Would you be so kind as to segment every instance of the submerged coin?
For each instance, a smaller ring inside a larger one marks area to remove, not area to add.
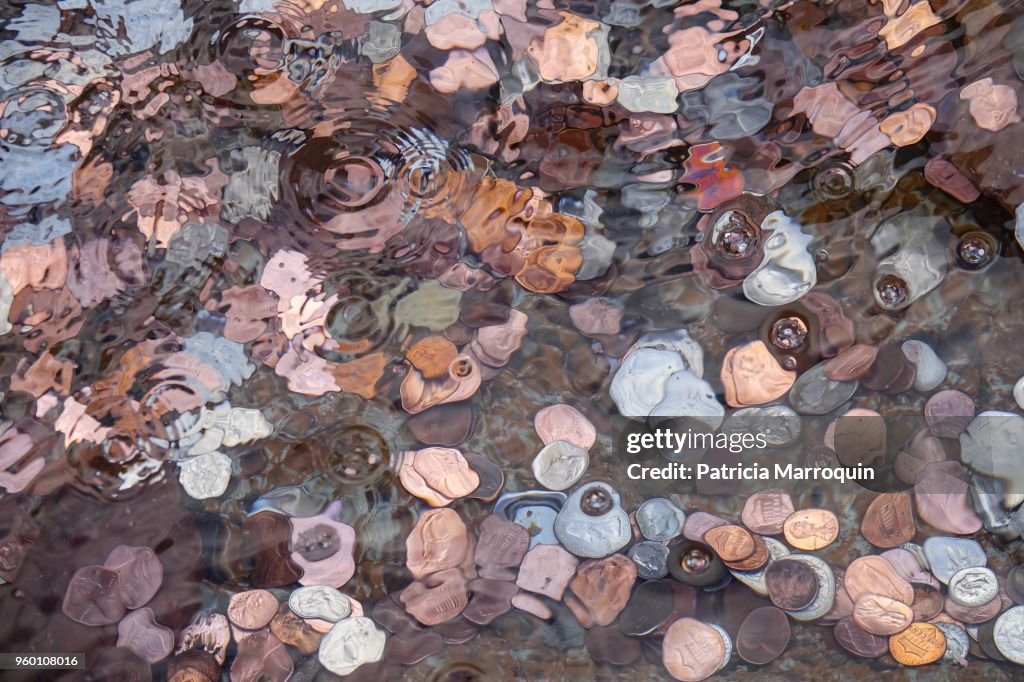
[[[817,557],[812,555],[794,554],[787,558],[797,561],[801,561],[811,567],[814,572],[817,583],[817,594],[809,606],[803,609],[788,612],[790,617],[800,621],[813,621],[822,617],[831,610],[835,603],[836,587],[836,582],[834,574],[829,564]]]
[[[868,632],[856,624],[852,617],[847,617],[838,621],[833,630],[834,637],[841,647],[853,655],[865,658],[877,658],[885,654],[888,649],[888,641],[885,637],[881,637]]]
[[[752,531],[764,535],[774,535],[782,533],[785,520],[795,512],[792,500],[788,493],[769,491],[756,493],[746,499],[741,515],[741,519],[744,525]]]
[[[839,525],[838,520],[832,512],[822,509],[803,509],[795,512],[786,519],[783,530],[786,540],[793,547],[806,551],[813,551],[826,547],[837,539],[839,531]]]
[[[345,676],[356,670],[359,666],[381,660],[386,642],[386,634],[378,628],[371,619],[364,617],[356,617],[339,621],[321,640],[318,655],[319,662],[328,670],[338,675]]]
[[[348,617],[351,612],[351,605],[348,599],[333,587],[318,585],[301,587],[292,592],[288,601],[289,608],[302,618],[324,620],[330,622],[336,622]]]
[[[928,621],[934,618],[940,614],[942,610],[944,601],[941,593],[938,588],[929,584],[917,583],[912,583],[914,595],[914,599],[911,605],[915,621]]]
[[[995,624],[993,635],[994,642],[1000,653],[1009,660],[1024,666],[1024,606],[1015,606],[1000,615]]]
[[[720,633],[712,627],[693,618],[682,618],[671,625],[666,633],[662,650],[662,659],[664,665],[673,678],[682,682],[699,682],[709,677],[721,667],[725,658],[726,650],[725,643]]]
[[[965,568],[986,566],[987,556],[983,548],[975,541],[970,539],[935,536],[926,539],[923,546],[925,557],[934,576],[943,583],[948,583],[952,575]]]
[[[228,619],[236,626],[245,629],[254,630],[265,627],[278,612],[279,604],[277,599],[269,590],[258,589],[249,590],[232,595],[227,612]]]
[[[786,614],[778,608],[766,606],[754,610],[747,615],[740,627],[736,639],[736,648],[739,655],[743,660],[756,665],[764,665],[774,660],[784,652],[791,638],[791,628]]]
[[[95,626],[117,623],[125,614],[125,606],[119,594],[119,581],[118,574],[99,566],[87,566],[77,570],[72,577],[67,589],[63,603],[63,613],[69,618],[84,625]]]
[[[754,551],[755,546],[753,537],[748,530],[736,525],[727,525],[709,529],[704,536],[705,542],[714,549],[724,562],[740,561],[750,556]]]
[[[148,608],[140,608],[129,613],[118,623],[118,633],[117,646],[130,649],[141,658],[152,664],[157,663],[170,655],[174,642],[174,632],[166,627],[157,623],[154,612]]]
[[[730,568],[730,571],[734,577],[753,591],[762,596],[768,595],[765,579],[767,568],[773,562],[790,554],[789,548],[774,538],[760,538],[768,552],[767,562],[760,569],[748,571],[741,571]]]
[[[533,460],[532,469],[535,479],[544,487],[551,490],[561,491],[573,486],[582,478],[589,465],[589,454],[586,450],[565,440],[556,440],[546,445]]]
[[[638,576],[646,580],[659,579],[668,575],[668,568],[667,563],[670,551],[666,544],[650,541],[643,541],[634,544],[629,550],[627,555],[636,565]]]
[[[996,598],[999,592],[999,585],[995,574],[989,569],[985,567],[967,567],[959,571],[949,578],[949,595],[952,600],[964,606],[980,606]]]
[[[913,622],[913,612],[909,606],[892,598],[871,594],[866,594],[855,600],[854,608],[852,616],[856,624],[864,630],[873,634],[882,636],[895,634],[907,628]]]
[[[931,623],[912,623],[912,624],[901,632],[889,638],[889,650],[894,659],[902,665],[914,666],[925,665],[939,660],[946,651],[946,638],[942,631]]]
[[[635,517],[641,533],[646,539],[658,542],[666,542],[678,536],[682,531],[686,518],[686,514],[667,498],[653,498],[646,501],[637,509]]]
[[[889,562],[880,556],[870,555],[857,558],[846,569],[843,581],[844,586],[851,598],[856,602],[858,598],[866,594],[873,594],[888,597],[901,602],[909,606],[914,601],[913,589],[910,583],[899,575]]]
[[[871,544],[881,548],[893,548],[913,539],[916,533],[916,526],[914,522],[911,499],[908,493],[900,492],[898,493],[884,493],[875,498],[868,507],[861,524],[861,533]]]
[[[765,571],[765,581],[769,597],[774,605],[782,609],[789,610],[797,610],[805,608],[811,604],[818,592],[818,585],[815,573],[811,567],[805,563],[788,558],[783,558],[771,563]]]
[[[406,540],[407,556],[407,565],[413,576],[417,578],[460,565],[464,561],[469,548],[469,536],[465,525],[457,513],[450,509],[444,508],[429,511],[422,515],[411,533]]]
[[[605,482],[591,482],[579,488],[571,494],[555,519],[554,527],[555,535],[564,547],[575,555],[590,558],[600,558],[610,555],[625,546],[633,538],[628,515],[620,506],[618,493]]]
[[[596,440],[596,429],[588,419],[574,407],[564,404],[559,404],[546,407],[537,412],[534,418],[534,427],[543,442],[548,445],[557,441],[566,441],[584,450],[589,450],[594,444]]]

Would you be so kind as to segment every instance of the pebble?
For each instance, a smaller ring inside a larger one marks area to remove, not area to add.
[[[915,365],[916,373],[914,380],[914,390],[921,392],[928,392],[939,386],[945,379],[947,372],[947,367],[931,346],[924,342],[915,340],[903,342],[901,349],[908,360]]]

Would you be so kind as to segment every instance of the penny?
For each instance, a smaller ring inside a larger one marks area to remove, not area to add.
[[[673,612],[674,591],[668,581],[642,581],[636,586],[618,619],[618,624],[622,632],[630,636],[641,637],[652,633],[667,621]]]
[[[596,429],[588,419],[574,407],[564,404],[558,404],[543,408],[534,415],[534,427],[545,446],[558,441],[565,441],[585,450],[589,450],[594,444],[596,440]]]
[[[703,542],[704,534],[713,527],[728,525],[729,522],[721,518],[703,511],[695,511],[686,516],[686,520],[683,526],[683,534],[687,539],[697,542]]]
[[[720,668],[726,653],[725,644],[720,633],[713,628],[693,618],[682,618],[673,623],[666,633],[662,650],[662,662],[672,677],[681,682],[699,682],[709,677]]]
[[[878,348],[878,355],[867,373],[862,380],[863,385],[870,390],[891,394],[897,394],[905,392],[913,387],[916,376],[916,366],[907,359],[899,345],[893,344],[884,344]]]
[[[818,591],[817,579],[812,568],[805,564],[787,557],[771,563],[766,570],[765,579],[769,598],[777,607],[788,610],[799,610],[808,607],[816,596]]]
[[[954,164],[942,157],[933,157],[925,164],[924,171],[925,179],[934,186],[939,188],[948,193],[962,203],[970,203],[976,200],[980,195],[979,190]]]
[[[732,407],[742,407],[767,403],[785,395],[793,385],[798,373],[782,368],[764,342],[757,340],[731,349],[727,352],[723,361],[720,378],[724,388],[726,403]]]
[[[596,662],[622,666],[631,664],[638,660],[641,654],[641,645],[639,640],[626,636],[616,627],[598,627],[590,630],[586,633],[585,642],[588,651]]]
[[[767,546],[760,536],[753,535],[754,547],[754,551],[747,557],[741,560],[735,561],[725,561],[723,562],[730,570],[741,571],[741,572],[758,570],[766,566],[770,558],[770,554]]]
[[[863,595],[872,594],[886,597],[899,601],[908,606],[914,601],[913,589],[910,583],[901,577],[885,559],[879,556],[871,555],[857,558],[848,566],[844,575],[843,584],[854,603]]]
[[[428,486],[439,493],[443,498],[456,499],[469,494],[475,490],[480,482],[478,475],[473,471],[460,451],[452,448],[431,447],[417,451],[412,461],[412,466],[416,473],[420,475]]]
[[[138,608],[149,602],[157,592],[162,583],[164,574],[162,563],[150,547],[134,547],[126,545],[118,545],[109,553],[104,562],[104,567],[118,574],[118,592],[120,598],[127,608],[132,609]]]
[[[385,649],[384,657],[390,661],[395,661],[403,665],[411,666],[433,655],[441,652],[445,647],[445,643],[440,634],[430,631],[403,633],[388,639]]]
[[[908,485],[914,485],[921,471],[931,463],[944,461],[947,457],[943,442],[931,434],[930,430],[924,428],[919,431],[908,446],[897,454],[893,464],[893,471],[899,480]]]
[[[231,639],[231,627],[229,621],[224,615],[207,611],[203,611],[194,615],[190,623],[179,633],[177,653],[193,650],[201,650],[213,654],[218,664],[223,664],[225,660],[227,649]]]
[[[968,497],[969,485],[966,467],[956,461],[943,461],[927,465],[920,473],[915,484],[914,497],[919,516],[927,524],[942,532],[960,535],[973,534],[982,528],[983,522],[969,505]]]
[[[63,613],[69,618],[79,623],[91,626],[109,625],[119,622],[125,613],[125,606],[119,592],[119,574],[99,566],[87,566],[76,570],[68,585],[63,603]]]
[[[854,604],[843,583],[845,575],[843,569],[834,569],[835,587],[835,596],[833,605],[829,610],[821,619],[822,624],[831,623],[835,623],[852,615],[853,608]]]
[[[960,622],[970,624],[977,624],[986,622],[996,617],[1002,609],[1002,602],[999,596],[986,603],[978,606],[964,606],[947,596],[943,608],[948,615]]]
[[[636,512],[636,521],[642,535],[649,540],[659,542],[664,542],[674,539],[682,532],[686,518],[686,514],[667,498],[652,498],[640,505]]]
[[[704,534],[704,541],[726,562],[742,561],[753,554],[755,546],[753,538],[749,531],[738,525],[726,525],[710,529]]]
[[[584,627],[590,627],[587,622],[602,626],[611,624],[626,605],[637,576],[635,564],[622,554],[615,554],[604,559],[589,560],[580,564],[574,577],[568,586],[579,601],[567,602]]]
[[[933,394],[925,404],[924,413],[929,428],[933,435],[940,438],[958,438],[976,414],[974,399],[959,390],[947,389]]]
[[[242,629],[257,630],[268,624],[278,611],[279,604],[277,598],[267,590],[258,589],[241,592],[231,596],[227,611],[228,619],[235,625]]]
[[[873,499],[866,511],[861,524],[861,533],[871,544],[884,549],[892,548],[912,540],[916,532],[910,495],[904,492],[897,493],[884,493]]]
[[[913,622],[913,612],[909,606],[897,600],[882,596],[870,594],[865,594],[855,601],[852,617],[855,623],[864,630],[872,634],[883,636],[896,634],[907,628]]]
[[[794,512],[785,522],[783,529],[786,541],[795,548],[806,551],[813,551],[826,547],[837,539],[839,531],[839,525],[838,520],[832,512],[822,509],[805,509]]]
[[[1024,606],[1015,606],[1000,615],[994,626],[993,639],[996,647],[1005,658],[1020,665],[1024,665]]]
[[[317,585],[301,587],[292,592],[288,600],[289,608],[303,619],[318,619],[334,623],[348,617],[351,613],[351,605],[347,598],[336,589],[328,586]]]
[[[833,634],[838,644],[849,653],[862,658],[877,658],[885,654],[888,649],[888,640],[884,637],[877,636],[864,630],[855,623],[852,617],[845,617],[837,622],[833,629]]]
[[[512,582],[497,580],[477,579],[469,582],[469,587],[472,597],[461,615],[468,621],[477,625],[488,625],[495,619],[511,610],[512,606],[511,599],[518,591],[517,586]]]
[[[932,623],[941,630],[945,637],[946,643],[946,650],[943,656],[943,660],[951,661],[963,666],[967,665],[966,657],[969,651],[970,641],[967,632],[960,626],[952,623],[938,622]]]
[[[480,484],[476,489],[467,495],[467,497],[492,502],[497,498],[504,486],[504,471],[493,462],[484,456],[473,453],[466,453],[464,456],[471,467],[480,479]]]
[[[868,373],[878,354],[878,347],[864,344],[856,344],[842,351],[836,356],[825,363],[822,370],[825,377],[831,381],[844,382],[860,379]]]
[[[785,520],[794,512],[793,503],[789,493],[769,491],[756,493],[747,498],[744,504],[741,516],[742,523],[753,532],[764,535],[774,535],[782,533]]]
[[[317,650],[322,635],[316,631],[300,617],[293,613],[286,604],[281,604],[276,614],[270,622],[270,631],[285,645],[293,647],[304,655],[309,655]]]
[[[934,625],[926,623],[915,622],[901,632],[889,638],[889,651],[893,658],[902,665],[913,666],[925,665],[939,660],[946,651],[946,639],[942,631]]]
[[[318,659],[323,667],[337,675],[345,676],[355,671],[359,666],[381,660],[385,648],[386,636],[374,623],[371,619],[364,617],[355,617],[340,621],[325,635],[321,641],[318,653]]]
[[[337,520],[341,513],[342,507],[340,500],[334,500],[319,515],[304,517],[292,517],[290,539],[292,552],[290,558],[301,570],[300,585],[327,585],[333,587],[342,587],[355,573],[354,555],[356,538],[354,528]]]
[[[269,682],[285,682],[291,678],[294,668],[292,659],[285,646],[269,631],[263,630],[254,633],[238,642],[235,657],[231,664],[230,673],[230,682],[256,682],[265,680]]]
[[[443,337],[439,336],[430,336],[422,339],[412,346],[406,354],[406,358],[416,369],[420,371],[425,379],[437,379],[445,377],[451,364],[459,353],[455,345]]]
[[[406,540],[407,566],[415,578],[421,578],[427,575],[458,566],[464,561],[469,550],[470,540],[465,524],[456,512],[450,509],[444,508],[429,511],[422,515]]]
[[[289,539],[293,532],[293,527],[288,517],[266,510],[246,518],[242,525],[243,541],[247,547],[251,547],[253,568],[250,577],[250,583],[256,587],[281,587],[305,578],[305,566],[298,559],[297,553],[289,551]]]
[[[587,450],[564,440],[557,440],[549,443],[539,452],[533,461],[532,468],[534,477],[541,486],[550,490],[560,491],[570,488],[580,480],[589,466],[589,455]]]
[[[947,584],[954,574],[965,568],[986,566],[987,556],[980,544],[973,540],[965,538],[957,538],[936,536],[926,539],[923,546],[923,550],[932,574],[940,581]]]
[[[501,580],[513,580],[529,546],[529,535],[525,528],[493,513],[480,524],[479,537],[476,547],[474,560],[483,578]]]
[[[915,621],[928,621],[937,616],[942,612],[944,600],[940,591],[938,588],[928,584],[918,583],[912,583],[914,595],[914,599],[911,605]]]
[[[167,668],[168,682],[218,682],[221,678],[221,670],[220,665],[214,656],[205,651],[186,651],[178,653],[168,661]],[[118,648],[111,651],[119,651]],[[147,677],[143,679],[151,679]]]
[[[512,597],[511,602],[513,607],[537,617],[542,620],[551,620],[554,616],[554,614],[544,601],[527,593],[521,592]]]
[[[736,637],[736,650],[741,658],[751,664],[764,665],[774,660],[784,652],[791,638],[791,629],[788,618],[784,612],[775,607],[765,606],[751,611],[743,621]]]
[[[960,570],[949,579],[949,597],[957,603],[967,607],[980,606],[996,598],[999,593],[999,585],[995,574],[989,569],[985,567],[968,567]]]
[[[467,583],[460,569],[452,568],[430,574],[410,584],[400,594],[400,600],[408,612],[424,625],[431,626],[452,620],[461,613],[468,603],[469,595]]]
[[[170,655],[174,642],[174,632],[167,627],[157,624],[154,612],[148,608],[141,608],[131,612],[124,617],[118,625],[118,633],[117,646],[127,648],[144,660],[152,664],[158,663]]]
[[[1017,565],[1012,568],[1007,575],[1005,583],[1005,587],[1008,594],[1016,604],[1024,604],[1024,565]]]
[[[409,418],[406,425],[413,437],[422,443],[429,445],[455,447],[468,439],[473,429],[474,415],[472,406],[465,403],[455,403],[434,406]]]
[[[760,596],[767,596],[768,592],[764,577],[768,566],[774,561],[789,555],[791,551],[784,544],[773,538],[755,536],[755,541],[759,541],[764,545],[768,555],[764,565],[754,570],[736,570],[730,567],[730,573],[738,580]],[[760,554],[756,548],[754,554]]]
[[[896,573],[909,582],[927,584],[937,589],[941,588],[940,583],[931,572],[922,567],[921,563],[913,553],[907,549],[909,543],[903,547],[887,550],[880,554],[894,569]]]
[[[556,545],[538,545],[527,552],[520,567],[516,582],[519,587],[530,592],[541,594],[557,601],[562,599],[564,591],[575,574],[579,560],[560,546]]]

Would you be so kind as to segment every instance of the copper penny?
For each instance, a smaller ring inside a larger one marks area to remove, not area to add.
[[[727,352],[723,361],[720,378],[723,385],[727,404],[733,407],[741,407],[768,403],[784,395],[793,385],[797,376],[796,372],[784,369],[762,341],[758,340],[731,349]]]
[[[885,654],[888,649],[888,640],[884,637],[880,637],[866,631],[857,625],[851,617],[847,617],[838,621],[833,630],[834,637],[840,646],[853,655],[864,658],[877,658]]]
[[[744,525],[753,532],[764,535],[776,535],[782,533],[785,520],[794,512],[793,502],[789,494],[784,492],[769,491],[756,493],[746,499],[741,515],[741,520]]]
[[[835,515],[830,511],[822,509],[805,509],[794,512],[784,523],[784,533],[786,541],[795,548],[806,551],[813,551],[826,547],[837,539],[839,531],[839,522]]]
[[[505,482],[503,470],[493,462],[482,455],[470,453],[464,455],[471,468],[476,472],[480,480],[479,486],[467,496],[474,499],[480,499],[487,502],[494,501],[502,491]]]
[[[733,562],[745,559],[753,554],[755,547],[754,540],[750,532],[738,525],[727,525],[709,529],[704,536],[704,540],[719,556],[724,562]]]
[[[847,568],[844,575],[844,586],[855,603],[862,596],[870,594],[887,597],[899,601],[908,606],[913,603],[913,589],[909,582],[900,576],[888,561],[879,556],[873,555],[856,558]]]
[[[942,612],[943,606],[943,597],[939,589],[929,584],[921,583],[912,583],[914,598],[911,606],[914,616],[914,621],[928,621],[937,616]]]
[[[518,591],[517,586],[512,582],[502,580],[476,579],[469,583],[469,588],[472,596],[468,605],[462,613],[463,617],[470,622],[479,625],[487,625],[495,619],[511,610],[512,606],[511,599]]]
[[[578,410],[570,405],[558,404],[546,407],[537,412],[534,418],[534,427],[542,441],[546,445],[560,440],[569,442],[588,451],[594,444],[596,440],[596,430],[592,423]]]
[[[637,576],[636,565],[623,554],[615,554],[604,559],[586,561],[580,564],[569,586],[576,600],[565,600],[585,628],[594,625],[604,626],[611,624],[623,609],[628,601]]]
[[[303,619],[292,612],[285,602],[280,607],[270,623],[270,630],[282,643],[294,647],[302,654],[308,655],[317,651],[322,636]]]
[[[884,636],[895,634],[907,628],[913,620],[913,612],[909,606],[892,598],[871,594],[865,594],[855,601],[852,618],[857,625],[866,631],[875,635]]]
[[[406,356],[410,363],[427,379],[438,379],[447,375],[449,367],[458,354],[458,349],[452,342],[440,336],[431,336],[418,341],[408,352]]]
[[[756,665],[764,665],[775,659],[783,653],[788,645],[791,637],[791,629],[788,618],[784,612],[772,606],[764,606],[751,611],[741,624],[735,642],[738,654],[743,660]]]
[[[662,662],[672,677],[681,682],[699,682],[707,678],[717,671],[722,664],[726,653],[725,643],[718,631],[702,622],[692,618],[681,618],[670,626],[663,641],[662,652]]]
[[[422,515],[406,540],[407,558],[407,566],[414,577],[421,578],[427,575],[458,566],[465,560],[470,546],[469,534],[463,521],[455,511],[444,508],[429,511]]]
[[[459,451],[451,448],[432,447],[417,451],[412,463],[413,469],[421,476],[428,486],[445,498],[456,499],[472,493],[480,483],[479,477]]]
[[[857,344],[844,350],[825,364],[823,371],[826,378],[833,381],[845,382],[859,379],[865,376],[870,369],[878,354],[878,347],[862,344]]]
[[[754,550],[751,555],[744,559],[739,561],[722,561],[729,568],[738,571],[755,571],[761,569],[767,564],[770,557],[770,552],[765,542],[758,535],[752,535],[754,543]]]
[[[480,526],[479,540],[476,546],[474,559],[483,578],[499,580],[514,580],[519,567],[529,547],[529,534],[525,528],[498,515],[493,514],[484,519]]]
[[[453,568],[434,573],[412,583],[401,592],[400,599],[408,612],[424,625],[431,626],[450,621],[459,615],[467,607],[469,596],[468,585],[460,569]]]
[[[230,621],[239,628],[254,630],[260,629],[269,623],[278,611],[279,603],[275,596],[269,591],[261,589],[243,591],[232,595],[227,611],[227,615]]]
[[[925,665],[939,660],[946,651],[946,640],[944,635],[938,627],[929,623],[915,622],[901,632],[890,637],[889,644],[889,650],[893,658],[902,665],[913,666]]]
[[[968,471],[963,465],[955,461],[942,461],[927,465],[920,473],[915,484],[914,497],[919,516],[924,522],[940,531],[956,535],[970,535],[981,529],[983,522],[971,507],[968,498]]]
[[[687,515],[683,527],[683,536],[689,540],[696,542],[704,542],[704,536],[707,531],[713,528],[720,526],[729,525],[729,522],[717,516],[701,511],[697,511]]]
[[[841,569],[837,568],[833,568],[834,577],[836,585],[835,594],[833,605],[829,612],[819,620],[823,623],[831,622],[835,623],[852,615],[854,603],[844,585],[845,572]]]
[[[814,570],[808,565],[800,561],[783,558],[771,563],[765,571],[765,582],[769,597],[773,603],[780,608],[788,610],[798,610],[806,607],[816,598],[818,591],[818,582]]]
[[[950,616],[963,623],[972,624],[977,624],[986,622],[998,616],[1002,608],[1002,601],[999,596],[986,603],[979,606],[964,606],[947,597],[944,603],[944,611]]]
[[[928,426],[934,436],[941,438],[958,438],[976,414],[976,407],[973,399],[963,392],[952,389],[947,389],[938,392],[931,396],[924,406],[924,413]]]

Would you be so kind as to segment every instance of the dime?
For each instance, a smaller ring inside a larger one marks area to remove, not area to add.
[[[909,582],[903,579],[883,557],[870,555],[857,558],[846,569],[843,582],[845,588],[855,603],[861,595],[872,594],[888,597],[899,601],[909,606],[913,601],[914,596],[912,587]]]
[[[649,540],[660,542],[665,542],[673,539],[681,533],[686,519],[686,514],[667,498],[652,498],[640,505],[636,512],[636,520],[642,535]]]
[[[786,614],[778,608],[766,606],[754,610],[747,615],[740,627],[736,639],[736,650],[743,660],[756,665],[764,665],[775,659],[783,653],[788,645],[791,637],[791,628]]]
[[[955,662],[963,666],[967,665],[966,657],[969,651],[970,644],[968,634],[964,628],[952,623],[936,622],[932,623],[943,632],[946,640],[946,650],[943,655],[943,659]]]
[[[910,494],[903,492],[897,493],[884,493],[875,498],[866,510],[861,526],[861,533],[871,544],[884,549],[896,547],[905,542],[912,540],[916,532],[911,503]]]
[[[228,619],[235,625],[244,629],[255,630],[267,625],[278,611],[279,604],[276,597],[269,591],[261,589],[249,590],[232,595],[227,611]]]
[[[900,632],[909,626],[913,620],[913,613],[910,607],[900,601],[879,595],[866,594],[856,600],[852,617],[857,625],[866,631],[876,635],[891,635]]]
[[[663,578],[668,575],[667,563],[670,551],[666,544],[649,541],[643,541],[633,544],[627,554],[636,566],[639,577],[647,580]]]
[[[740,561],[752,555],[755,548],[754,540],[750,532],[740,526],[734,525],[725,525],[708,530],[704,536],[705,542],[712,547],[723,561],[728,562]]]
[[[663,664],[673,678],[682,682],[699,682],[709,677],[721,667],[726,653],[725,643],[720,633],[708,625],[692,618],[683,618],[678,620],[669,627],[663,642],[662,657]]]
[[[785,521],[795,510],[790,495],[784,492],[759,492],[748,497],[744,505],[741,515],[741,520],[745,526],[753,532],[765,535],[775,535],[783,532],[783,525]]]
[[[561,491],[573,486],[581,479],[589,465],[589,454],[586,450],[565,440],[556,440],[546,445],[533,460],[532,469],[535,479],[544,487],[551,490]]]
[[[839,530],[838,520],[832,512],[822,509],[805,509],[794,512],[784,523],[784,534],[787,542],[795,548],[806,551],[813,551],[826,547],[837,539]]]
[[[328,670],[338,675],[344,676],[351,673],[363,664],[379,661],[383,655],[386,638],[385,632],[377,628],[373,620],[365,617],[356,617],[339,621],[321,640],[318,655],[319,662]]]
[[[1024,665],[1024,606],[1015,606],[1000,615],[995,624],[993,635],[994,642],[1000,653],[1009,660],[1020,665]]]
[[[817,595],[818,586],[814,570],[809,565],[791,558],[785,558],[772,562],[765,571],[765,581],[770,599],[777,607],[788,610],[799,610],[808,607]]]
[[[803,562],[811,567],[814,571],[818,586],[817,595],[809,606],[803,609],[789,612],[791,618],[801,621],[811,621],[819,619],[831,610],[835,602],[836,590],[836,583],[834,574],[829,564],[816,556],[808,555],[790,555],[790,559]]]
[[[969,567],[960,570],[949,579],[949,595],[952,600],[964,606],[979,606],[988,602],[997,597],[999,590],[998,580],[993,572],[985,567]]]
[[[868,632],[856,624],[851,616],[838,620],[833,630],[834,637],[841,647],[853,655],[865,658],[876,658],[883,655],[888,649],[888,640]]]
[[[946,650],[946,638],[942,631],[936,626],[929,623],[917,622],[889,638],[889,651],[893,658],[902,665],[913,666],[925,665],[936,661],[942,657]]]

